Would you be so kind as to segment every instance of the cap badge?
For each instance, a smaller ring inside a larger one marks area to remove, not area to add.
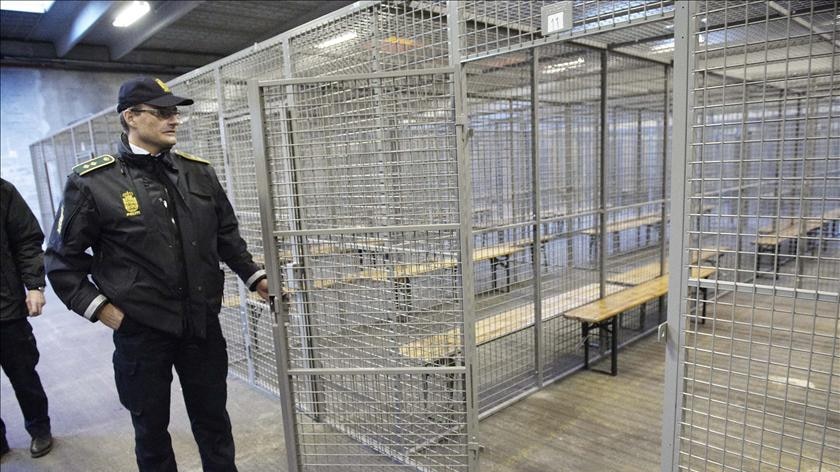
[[[158,78],[154,78],[155,82],[160,86],[163,91],[167,93],[171,93],[171,89],[162,81]]]

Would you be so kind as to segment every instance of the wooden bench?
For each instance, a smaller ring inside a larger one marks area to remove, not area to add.
[[[821,232],[827,226],[830,235],[836,235],[838,231],[838,222],[840,222],[840,207],[823,213],[822,218],[811,218],[800,220],[795,220],[775,230],[759,231],[766,234],[757,238],[755,242],[758,261],[756,266],[760,269],[762,253],[773,252],[769,256],[772,261],[772,265],[775,277],[778,277],[778,271],[781,259],[780,248],[783,244],[792,244],[791,254],[796,255],[800,237],[812,237],[815,232]],[[808,239],[806,250],[811,249],[812,239]]]
[[[618,324],[619,315],[629,310],[643,305],[652,300],[657,299],[667,293],[668,287],[668,276],[661,276],[574,309],[566,313],[566,317],[580,322],[584,348],[584,368],[589,370],[589,331],[596,329],[602,329],[610,333],[611,343],[611,375],[617,375]]]
[[[436,334],[415,339],[401,346],[400,353],[404,356],[422,360],[427,365],[449,364],[451,359],[460,352],[462,329],[458,327]],[[535,319],[533,302],[478,320],[475,325],[476,346],[482,345],[533,326]],[[545,308],[541,314],[541,320],[546,321],[562,315],[564,311],[559,307],[579,305],[590,301],[599,290],[599,284],[591,284],[544,299],[541,304]],[[607,284],[607,293],[615,293],[623,289],[619,285]]]
[[[647,214],[634,218],[616,221],[607,224],[605,230],[608,235],[612,235],[615,248],[617,253],[620,243],[620,233],[626,230],[635,229],[639,232],[642,227],[646,228],[645,246],[649,245],[650,241],[650,231],[653,226],[661,223],[662,219],[660,214]],[[590,240],[590,258],[594,259],[598,256],[596,251],[598,238],[601,232],[599,227],[582,230],[582,234],[589,236]],[[637,238],[640,239],[640,233]]]
[[[668,291],[668,275],[663,275],[626,289],[566,312],[564,316],[581,322],[581,333],[584,340],[584,368],[589,369],[589,332],[595,329],[602,329],[611,335],[611,375],[617,375],[617,349],[618,319],[621,314],[637,307],[640,307],[640,327],[644,328],[645,311],[644,307],[650,301],[663,297]],[[717,269],[713,267],[695,267],[690,272],[690,278],[695,279],[707,278],[715,273]],[[627,278],[618,277],[623,280]]]

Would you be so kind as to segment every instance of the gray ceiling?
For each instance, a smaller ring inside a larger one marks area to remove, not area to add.
[[[125,28],[116,28],[111,24],[118,11],[130,1],[56,1],[46,14],[0,11],[0,65],[155,73],[163,75],[178,75],[221,58],[353,3],[348,0],[285,0],[281,1],[150,1],[151,11],[135,24]]]

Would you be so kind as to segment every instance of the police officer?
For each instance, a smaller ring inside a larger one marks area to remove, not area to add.
[[[0,365],[9,379],[19,403],[25,422],[25,428],[32,438],[30,450],[31,457],[40,457],[49,453],[53,445],[48,407],[48,400],[36,369],[40,356],[30,323],[26,318],[40,315],[45,302],[43,293],[45,282],[43,252],[42,247],[44,236],[37,220],[16,188],[6,180],[0,179],[0,254],[2,261],[0,268]],[[0,457],[9,451],[5,425],[0,418]]]
[[[251,289],[268,298],[266,275],[253,261],[239,233],[237,219],[213,168],[203,159],[174,149],[179,118],[178,106],[192,105],[193,100],[175,96],[161,79],[143,77],[125,82],[120,89],[117,109],[123,129],[116,156],[104,155],[76,166],[67,180],[64,197],[54,224],[46,257],[48,279],[61,299],[72,310],[93,322],[98,320],[113,329],[115,380],[121,404],[130,411],[135,433],[135,452],[140,471],[177,471],[168,431],[172,366],[178,372],[187,411],[205,471],[235,471],[234,444],[226,403],[227,353],[218,318],[223,293],[224,275],[218,264],[223,260]]]

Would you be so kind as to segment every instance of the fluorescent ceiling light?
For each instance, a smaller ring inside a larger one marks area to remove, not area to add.
[[[583,57],[579,57],[572,61],[565,62],[552,64],[545,66],[542,70],[543,73],[548,74],[553,74],[563,72],[568,70],[582,67],[584,65],[585,61]]]
[[[320,43],[315,46],[315,48],[322,49],[331,47],[336,45],[353,39],[357,37],[357,33],[353,30],[334,37]]]
[[[150,4],[146,1],[132,1],[129,5],[122,9],[118,14],[112,24],[116,27],[126,27],[132,24],[145,15],[150,11]]]
[[[4,0],[0,2],[0,10],[34,13],[42,14],[49,10],[49,9],[55,1],[10,1]]]

